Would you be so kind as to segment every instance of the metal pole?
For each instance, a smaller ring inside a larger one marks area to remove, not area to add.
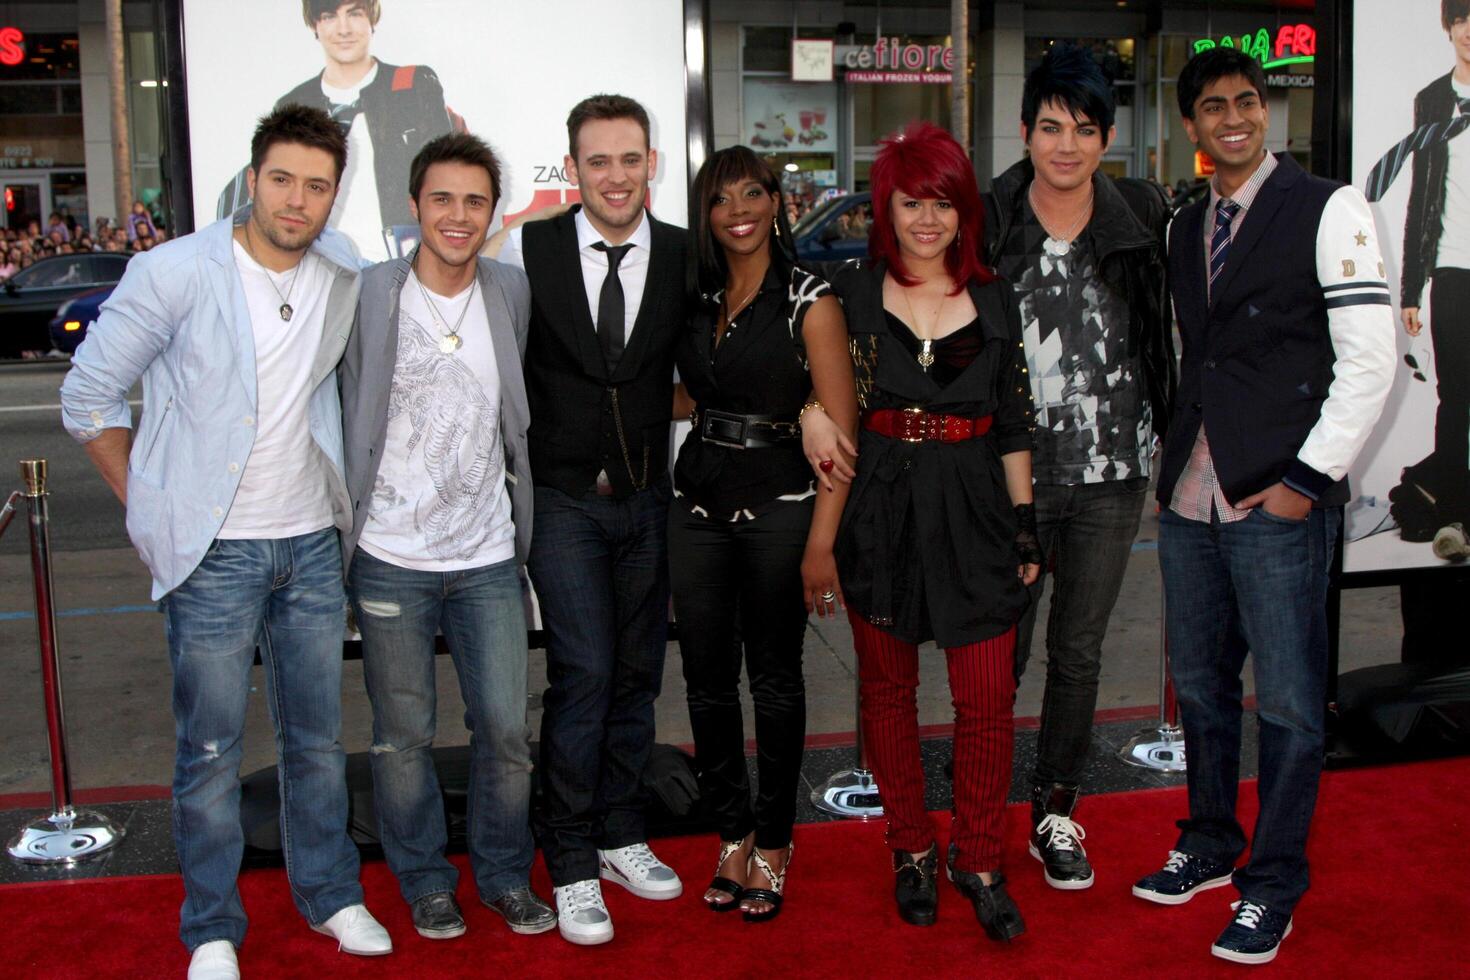
[[[104,854],[121,838],[123,831],[104,816],[90,811],[77,811],[73,806],[66,743],[66,734],[53,604],[46,460],[21,460],[20,467],[29,514],[31,561],[38,640],[51,767],[53,808],[50,816],[28,823],[9,841],[8,854],[19,863],[68,866]],[[9,516],[0,511],[0,532],[8,522]]]
[[[967,154],[971,154],[970,125],[971,114],[969,92],[969,0],[951,0],[951,46],[953,62],[951,89],[951,134],[964,149]]]
[[[867,821],[882,817],[883,810],[877,784],[868,764],[862,732],[860,686],[855,686],[857,691],[855,721],[857,767],[833,773],[824,783],[814,789],[811,795],[811,802],[818,810],[843,818]]]
[[[1167,632],[1163,608],[1164,596],[1161,583],[1159,714],[1158,724],[1144,727],[1118,751],[1118,757],[1125,763],[1162,772],[1184,772],[1186,768],[1184,732],[1178,721],[1178,708],[1169,676]]]

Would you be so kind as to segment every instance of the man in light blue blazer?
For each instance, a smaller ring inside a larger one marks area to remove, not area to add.
[[[75,356],[61,391],[64,422],[126,508],[129,535],[153,575],[153,599],[161,600],[172,666],[177,746],[173,788],[175,840],[186,890],[179,935],[192,952],[190,978],[234,978],[247,921],[235,883],[243,850],[238,777],[251,668],[258,645],[280,756],[281,830],[293,900],[312,928],[335,938],[344,952],[370,956],[391,952],[389,936],[364,908],[357,850],[347,834],[345,759],[340,736],[341,651],[346,612],[339,534],[352,526],[346,486],[336,368],[350,335],[359,287],[359,258],[349,239],[325,228],[347,155],[341,130],[320,110],[287,105],[262,119],[253,137],[250,174],[253,207],[135,258]],[[126,394],[141,377],[145,399],[139,431],[134,438]]]
[[[349,595],[363,639],[364,676],[374,716],[371,761],[380,838],[419,935],[440,941],[462,935],[467,927],[455,897],[458,872],[443,856],[447,838],[441,791],[434,768],[436,634],[442,631],[457,672],[471,736],[468,844],[477,895],[518,933],[541,933],[557,926],[556,914],[528,885],[535,848],[529,822],[532,767],[526,721],[527,641],[521,581],[530,543],[533,504],[527,435],[530,418],[522,367],[529,326],[531,296],[525,272],[479,256],[500,191],[500,165],[483,140],[458,132],[429,141],[411,162],[408,205],[419,224],[421,244],[412,255],[366,269],[356,323],[341,369],[347,484],[354,518],[343,543]]]

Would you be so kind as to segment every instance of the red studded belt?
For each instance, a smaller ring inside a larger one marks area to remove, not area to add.
[[[874,409],[863,414],[862,423],[864,428],[877,434],[907,442],[937,441],[947,443],[959,442],[981,437],[987,434],[992,424],[992,416],[966,417],[931,413],[915,408],[905,409]]]

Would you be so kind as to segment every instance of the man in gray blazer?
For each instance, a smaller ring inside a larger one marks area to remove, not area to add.
[[[526,718],[527,647],[521,578],[531,536],[532,494],[526,435],[530,416],[522,373],[531,298],[524,272],[479,256],[500,191],[500,167],[490,148],[471,134],[448,134],[426,144],[410,166],[410,207],[420,224],[421,244],[412,257],[381,263],[364,271],[357,322],[344,356],[341,373],[347,483],[354,521],[343,542],[349,598],[363,639],[364,673],[375,722],[371,755],[380,838],[418,932],[431,940],[461,936],[467,927],[454,897],[458,871],[443,857],[447,833],[431,751],[435,730],[435,636],[442,630],[457,672],[471,735],[468,848],[479,897],[521,934],[553,929],[556,913],[528,887],[534,847],[529,821],[532,767]]]

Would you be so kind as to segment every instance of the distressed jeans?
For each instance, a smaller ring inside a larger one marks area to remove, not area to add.
[[[1033,784],[1043,786],[1059,783],[1075,786],[1079,783],[1091,742],[1097,700],[1103,641],[1122,583],[1139,526],[1148,486],[1147,477],[1078,485],[1035,485],[1034,490],[1040,545],[1045,557],[1042,574],[1030,588],[1031,603],[1017,626],[1016,675],[1018,685],[1028,660],[1049,564],[1054,564],[1051,607],[1046,627],[1046,675]]]
[[[340,742],[341,666],[346,611],[338,533],[333,528],[280,540],[214,540],[197,569],[161,602],[173,672],[176,759],[173,786],[173,828],[185,889],[179,936],[190,950],[216,939],[242,944],[247,922],[236,884],[244,843],[240,819],[240,768],[251,669],[257,644],[262,655],[264,684],[277,744],[281,834],[291,895],[298,911],[316,925],[345,907],[363,902],[357,849],[348,836],[345,756]]]
[[[471,865],[479,895],[488,902],[527,885],[535,851],[529,819],[532,768],[527,721],[527,640],[519,565],[514,559],[476,568],[450,572],[429,572],[398,567],[359,550],[352,560],[348,588],[363,643],[364,678],[373,713],[373,741],[370,752],[376,811],[384,853],[407,903],[437,892],[455,892],[459,873],[444,855],[447,833],[441,790],[431,753],[436,730],[435,637],[442,629],[465,704],[464,722],[471,738],[467,820]]]
[[[1160,518],[1160,561],[1163,574],[1171,672],[1187,742],[1189,818],[1180,822],[1179,850],[1232,866],[1246,848],[1246,836],[1236,817],[1242,716],[1242,669],[1248,651],[1253,659],[1259,733],[1259,808],[1247,864],[1233,874],[1241,896],[1288,915],[1308,887],[1307,842],[1324,755],[1327,666],[1326,593],[1342,508],[1314,508],[1302,522],[1274,516],[1257,507],[1241,522],[1194,522],[1165,509]]]

